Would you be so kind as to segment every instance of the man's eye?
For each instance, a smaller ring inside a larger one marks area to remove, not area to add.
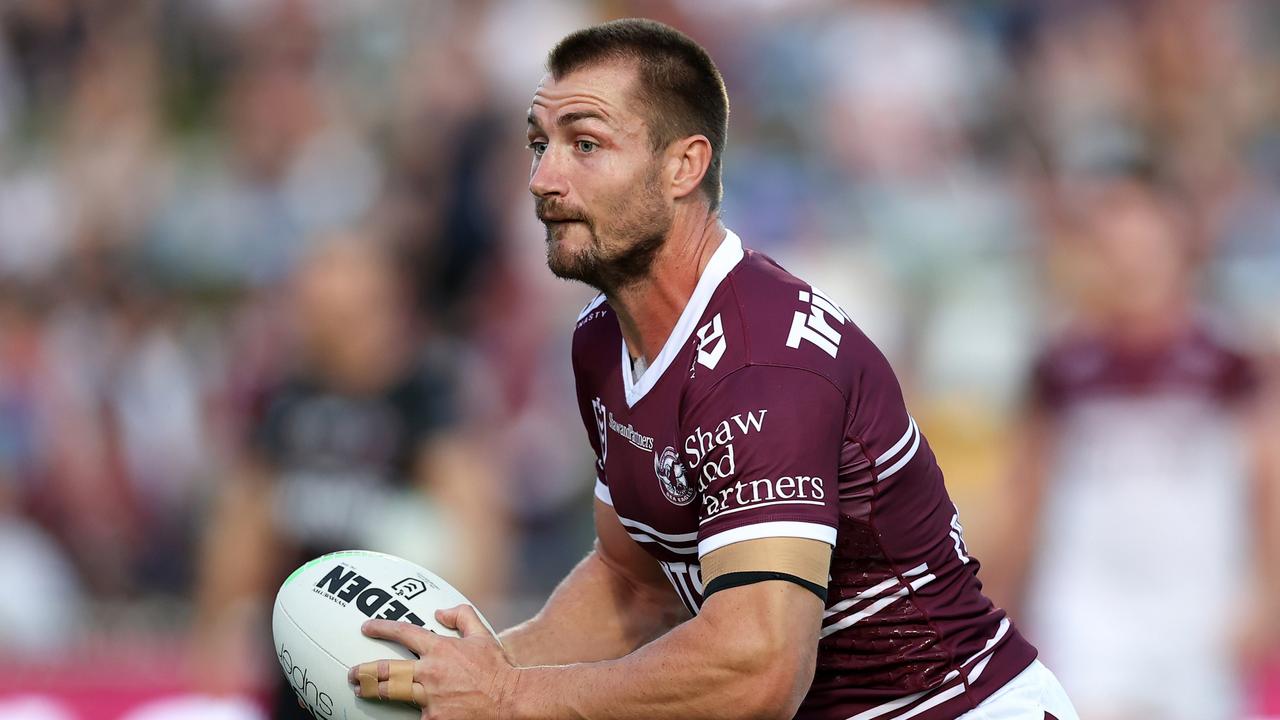
[[[600,146],[597,143],[586,140],[578,140],[576,143],[577,149],[584,154],[593,152],[595,150]]]
[[[528,148],[533,151],[533,154],[537,157],[541,157],[545,152],[547,147],[547,143],[542,141],[533,141],[528,144]]]

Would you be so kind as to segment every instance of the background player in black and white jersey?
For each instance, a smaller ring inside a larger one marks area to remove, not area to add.
[[[257,620],[263,601],[293,568],[311,557],[352,547],[365,547],[408,556],[446,571],[475,598],[491,596],[493,579],[501,576],[507,542],[493,510],[497,478],[458,417],[453,360],[442,346],[422,347],[420,333],[407,331],[414,323],[407,289],[389,252],[372,233],[354,232],[320,241],[293,280],[291,327],[298,333],[297,357],[261,395],[249,455],[219,489],[216,512],[208,526],[201,566],[195,641],[204,684],[213,691],[234,685],[261,640]],[[273,702],[273,718],[307,718],[288,683],[280,681]],[[275,553],[254,552],[260,544],[279,548]]]

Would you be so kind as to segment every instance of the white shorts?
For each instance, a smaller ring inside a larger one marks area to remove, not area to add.
[[[1079,720],[1078,715],[1060,683],[1051,671],[1037,659],[1031,665],[972,710],[960,716],[957,720],[1045,720],[1050,717],[1059,720]]]

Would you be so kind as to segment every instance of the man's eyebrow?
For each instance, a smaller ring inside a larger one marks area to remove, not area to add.
[[[600,121],[608,125],[609,121],[606,116],[599,112],[595,111],[577,111],[566,113],[558,117],[555,124],[559,127],[564,127],[580,121],[592,119]],[[532,128],[541,130],[541,125],[531,110],[527,116],[527,123]]]
[[[608,119],[602,114],[596,111],[578,111],[566,113],[557,118],[556,124],[561,127],[569,125],[576,122],[588,119],[596,119],[609,125]]]

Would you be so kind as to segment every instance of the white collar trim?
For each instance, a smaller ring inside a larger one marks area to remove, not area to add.
[[[652,389],[665,372],[694,331],[712,296],[723,280],[745,255],[740,238],[730,230],[726,230],[726,235],[706,266],[676,324],[660,352],[653,362],[638,379],[634,379],[631,370],[631,358],[624,338],[621,342],[621,372],[627,407],[632,407]]]

